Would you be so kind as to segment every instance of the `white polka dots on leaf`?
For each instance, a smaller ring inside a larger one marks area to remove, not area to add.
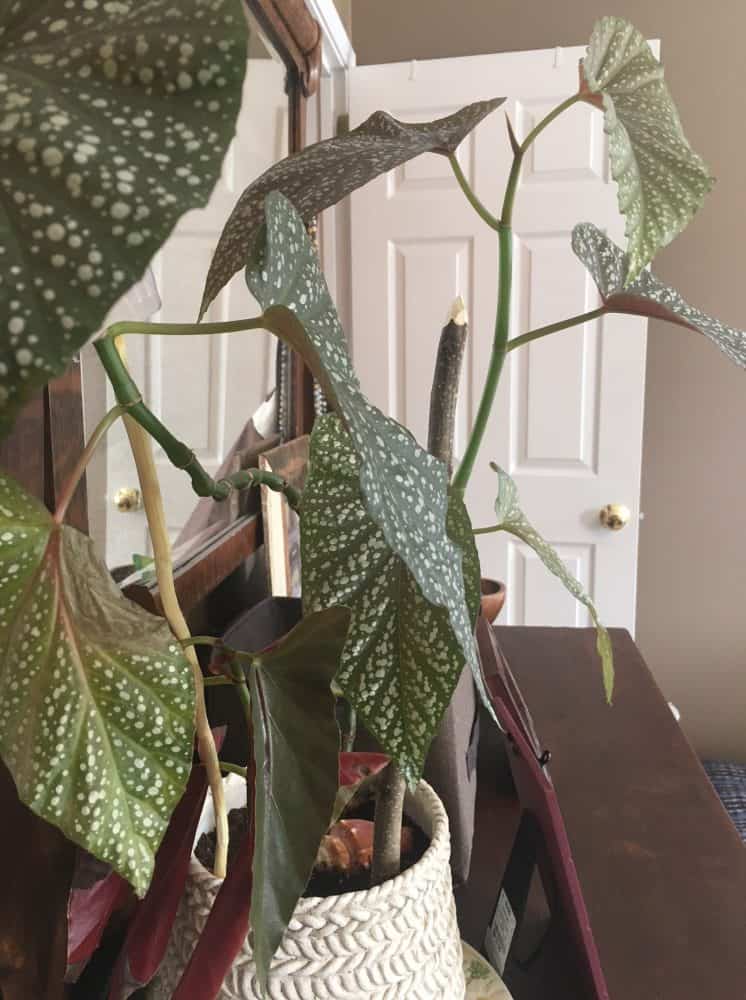
[[[624,279],[633,282],[661,248],[669,244],[687,225],[700,206],[714,182],[703,159],[693,151],[683,132],[678,113],[664,79],[663,68],[655,58],[644,36],[625,20],[617,17],[603,17],[596,23],[586,55],[581,64],[582,78],[581,94],[593,103],[601,102],[605,113],[605,128],[609,138],[609,152],[612,174],[618,186],[619,210],[625,215],[629,272]]]
[[[264,198],[270,191],[280,191],[291,201],[303,219],[312,220],[323,210],[381,174],[425,152],[450,153],[490,113],[505,102],[502,98],[471,104],[452,115],[429,123],[403,123],[383,112],[376,112],[357,128],[340,136],[314,144],[272,166],[243,192],[222,233],[208,273],[201,309],[202,315],[232,276],[244,267],[254,251],[264,218]]]
[[[301,531],[304,609],[307,614],[339,605],[352,609],[352,620],[336,681],[370,731],[397,762],[410,783],[420,778],[425,757],[466,660],[449,608],[435,605],[426,600],[408,564],[390,548],[383,531],[367,511],[360,490],[360,464],[350,437],[334,414],[317,421],[312,437],[309,475],[302,498]],[[455,562],[445,572],[461,577],[462,556],[454,541],[464,548],[463,564],[471,614],[475,614],[479,599],[479,570],[469,520],[461,501],[453,497],[448,516],[449,537],[446,541]]]
[[[156,852],[174,808],[182,794],[192,765],[194,694],[192,669],[164,622],[125,599],[94,552],[90,540],[71,528],[56,526],[47,511],[8,477],[0,474],[0,755],[12,774],[22,801],[72,840],[118,871],[142,897],[150,881]]]
[[[663,284],[649,271],[643,271],[634,282],[625,286],[624,282],[628,269],[627,256],[597,227],[588,222],[574,227],[572,239],[573,250],[590,272],[609,311],[619,312],[664,319],[702,334],[714,343],[729,359],[742,368],[746,368],[746,332],[729,326],[691,306],[673,289]]]
[[[100,327],[111,306],[136,282],[183,213],[206,203],[220,173],[224,154],[234,134],[246,65],[247,28],[241,0],[151,0],[47,0],[43,3],[0,4],[0,148],[0,330],[16,318],[39,338],[35,345],[0,337],[0,358],[6,369],[0,378],[0,434],[6,432],[23,400],[68,364],[75,353]],[[95,287],[86,276],[90,252],[100,255]],[[19,368],[15,352],[18,346],[32,350],[32,364]]]
[[[403,562],[426,603],[445,610],[444,619],[460,650],[458,661],[449,660],[456,675],[465,660],[478,678],[479,673],[471,619],[465,598],[461,550],[447,535],[448,484],[445,466],[422,449],[406,429],[372,405],[362,393],[346,348],[346,341],[320,267],[317,254],[293,205],[279,192],[271,192],[265,199],[266,241],[245,273],[250,290],[264,309],[268,327],[301,353],[321,382],[346,424],[359,464],[360,495],[364,508],[392,555]],[[399,743],[395,752],[407,773],[414,778],[420,763],[413,747]],[[419,732],[420,747],[426,740],[426,731]],[[386,723],[394,724],[390,714]],[[455,645],[448,646],[450,656]]]

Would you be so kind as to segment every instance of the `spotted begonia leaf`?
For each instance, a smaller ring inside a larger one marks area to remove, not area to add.
[[[57,525],[46,510],[10,478],[0,473],[0,755],[13,776],[21,800],[35,812],[128,880],[142,897],[151,879],[156,851],[190,774],[193,740],[194,696],[192,669],[164,623],[124,598],[95,554],[90,540],[70,527]]]
[[[527,519],[520,506],[517,488],[512,478],[495,463],[490,464],[498,476],[498,493],[495,503],[497,519],[497,528],[513,535],[533,550],[547,569],[558,578],[572,595],[588,609],[597,631],[597,648],[602,664],[604,685],[607,698],[611,702],[614,683],[613,653],[609,634],[600,621],[594,605],[580,583],[569,571],[559,555],[542,537]]]
[[[290,200],[304,220],[313,220],[319,213],[378,176],[425,152],[449,155],[484,118],[504,102],[504,97],[472,104],[447,117],[426,123],[404,123],[381,111],[376,112],[354,130],[309,146],[273,165],[243,192],[224,228],[208,273],[201,309],[201,315],[233,275],[242,269],[254,252],[264,221],[264,198],[270,191],[279,190]]]
[[[16,2],[0,4],[0,434],[8,429],[19,406],[37,388],[64,368],[73,355],[101,325],[112,305],[141,277],[148,263],[186,211],[205,204],[220,173],[223,156],[234,133],[246,64],[246,22],[240,0],[52,0],[44,2]]]
[[[343,604],[354,613],[337,682],[386,753],[395,758],[406,778],[413,783],[420,777],[426,754],[467,658],[448,607],[428,601],[406,561],[392,548],[381,526],[371,516],[360,490],[360,461],[350,436],[334,414],[317,421],[311,439],[310,471],[304,493],[301,517],[302,570],[304,607],[308,612]],[[470,522],[461,501],[452,503],[447,544],[454,550],[455,565],[445,568],[461,576],[462,556],[458,546],[472,544]],[[396,490],[395,480],[389,481],[392,491]],[[466,628],[471,628],[467,611]]]
[[[260,981],[265,988],[271,961],[312,872],[321,840],[330,825],[338,787],[339,731],[337,726],[332,682],[338,669],[350,621],[350,610],[338,606],[306,617],[281,640],[254,660],[248,672],[251,695],[256,773],[254,873],[250,923],[253,930],[253,950]]]
[[[714,181],[703,159],[694,152],[684,134],[678,112],[665,82],[663,68],[653,54],[644,36],[623,18],[605,16],[596,23],[586,55],[581,64],[581,96],[604,109],[612,175],[617,183],[619,208],[626,217],[628,264],[627,282],[634,281],[661,248],[669,244],[687,225],[700,206]]]
[[[600,230],[588,222],[574,227],[572,241],[574,252],[590,272],[598,288],[607,311],[631,314],[662,319],[700,333],[710,340],[732,361],[742,367],[746,367],[746,332],[730,327],[690,305],[673,289],[662,283],[648,271],[642,272],[633,283],[625,286],[624,277],[627,271],[627,256]]]
[[[448,481],[446,466],[422,449],[406,429],[372,405],[363,395],[347,351],[346,341],[320,267],[317,254],[306,233],[301,217],[283,195],[274,191],[265,199],[266,239],[247,270],[248,287],[264,309],[265,326],[300,351],[340,413],[349,432],[359,463],[361,494],[366,511],[380,530],[390,550],[407,566],[427,603],[447,609],[450,626],[479,685],[481,681],[470,614],[465,598],[461,550],[447,535]]]

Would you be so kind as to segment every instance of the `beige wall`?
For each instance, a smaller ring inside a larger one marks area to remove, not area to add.
[[[352,23],[351,18],[352,4],[352,0],[334,0],[335,5],[346,28],[347,32],[351,35],[351,31]]]
[[[746,759],[746,524],[740,520],[746,508],[746,374],[733,367],[702,338],[657,322],[651,326],[647,379],[638,614],[637,640],[664,693],[681,707],[685,727],[700,753]],[[746,3],[739,0],[619,0],[609,4],[591,0],[354,0],[353,40],[360,64],[586,43],[594,19],[607,12],[630,18],[648,37],[660,37],[667,76],[691,142],[706,158],[720,181],[693,224],[656,262],[657,275],[679,288],[695,304],[729,322],[746,328],[746,257],[744,253],[746,128],[743,39],[746,34]]]

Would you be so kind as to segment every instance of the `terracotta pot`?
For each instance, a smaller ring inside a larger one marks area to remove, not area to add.
[[[499,581],[487,578],[481,578],[481,601],[482,611],[487,620],[490,624],[494,623],[501,611],[505,602],[506,594],[505,584]]]
[[[465,993],[462,953],[449,865],[450,841],[447,816],[439,799],[424,781],[413,794],[407,792],[406,811],[432,840],[421,860],[396,878],[372,889],[328,897],[301,898],[272,965],[267,1000],[305,1000],[312,997],[346,1000],[463,1000]],[[156,1000],[170,999],[203,927],[221,883],[192,856],[187,883],[154,993]],[[247,938],[219,993],[218,1000],[259,1000],[259,992],[251,945]],[[245,802],[245,783],[231,774],[226,780],[226,798],[230,809]],[[215,825],[209,799],[197,835]]]

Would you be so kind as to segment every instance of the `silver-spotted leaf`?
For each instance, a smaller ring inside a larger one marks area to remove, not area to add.
[[[376,177],[425,152],[450,154],[473,129],[492,111],[505,102],[503,98],[472,104],[447,117],[426,123],[404,123],[381,111],[376,112],[357,128],[341,135],[312,145],[272,166],[243,192],[224,228],[208,273],[201,310],[202,314],[233,275],[242,269],[253,253],[264,222],[264,198],[270,191],[278,190],[290,199],[304,220],[312,220],[321,212]]]
[[[33,391],[63,369],[74,354],[101,325],[112,306],[137,280],[185,211],[205,204],[219,175],[223,156],[234,133],[246,64],[246,21],[240,0],[41,0],[0,4],[0,433],[7,431],[19,406]]]
[[[423,450],[406,429],[380,411],[364,397],[347,351],[346,341],[318,261],[318,256],[305,231],[302,220],[289,201],[277,191],[265,198],[266,239],[246,273],[249,289],[265,310],[263,323],[277,335],[301,352],[335,404],[348,430],[358,459],[361,494],[365,509],[381,532],[389,549],[407,566],[427,603],[447,609],[450,626],[479,685],[481,681],[470,613],[466,604],[461,549],[448,537],[446,523],[448,504],[448,479],[445,465]]]
[[[164,622],[124,599],[86,537],[69,527],[56,525],[47,511],[10,478],[0,473],[0,754],[12,775],[23,803],[131,882],[139,896],[147,891],[154,865],[154,856],[190,774],[193,742],[194,695],[192,670]]]
[[[713,185],[713,179],[703,159],[693,151],[684,134],[678,113],[664,79],[663,68],[653,54],[644,36],[627,21],[618,17],[603,17],[596,23],[581,69],[581,95],[604,108],[612,175],[617,183],[619,208],[626,217],[628,272],[625,281],[634,281],[661,248],[667,245],[686,227]]]
[[[746,332],[729,326],[690,305],[673,289],[659,281],[651,272],[645,271],[632,283],[625,286],[624,279],[627,269],[627,256],[600,230],[588,222],[574,227],[572,239],[573,250],[592,275],[608,311],[624,313],[662,319],[700,333],[710,340],[732,361],[741,367],[746,367]]]
[[[516,484],[508,474],[495,464],[490,464],[498,476],[498,493],[495,504],[497,519],[497,528],[512,534],[534,551],[548,570],[558,578],[572,595],[588,609],[597,631],[597,649],[602,662],[603,678],[607,699],[611,702],[614,682],[613,653],[609,634],[600,621],[594,605],[578,580],[571,574],[558,554],[541,536],[527,519],[520,506]]]
[[[395,758],[410,783],[420,778],[425,756],[463,668],[465,654],[446,607],[432,604],[425,597],[407,563],[390,547],[383,530],[370,515],[360,491],[360,462],[349,435],[334,414],[317,421],[312,435],[309,477],[304,492],[301,521],[303,592],[305,609],[310,612],[337,605],[349,606],[353,616],[337,682],[386,753]],[[450,546],[473,544],[470,523],[462,503],[455,498],[448,524],[453,534]],[[456,571],[461,574],[461,550],[456,548]],[[473,580],[468,588],[474,604]]]
[[[350,610],[338,607],[307,616],[272,648],[259,655],[249,669],[256,767],[255,838],[251,911],[254,955],[260,980],[265,987],[271,961],[311,874],[322,838],[331,822],[338,788],[339,734],[335,716],[335,701],[331,686],[339,664],[350,620]]]

